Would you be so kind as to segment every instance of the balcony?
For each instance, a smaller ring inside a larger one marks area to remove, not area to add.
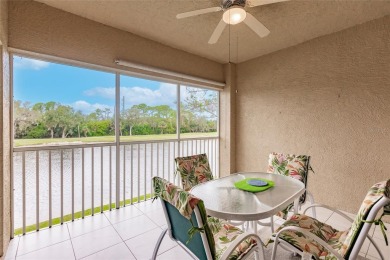
[[[174,175],[174,158],[193,154],[206,153],[210,160],[211,167],[215,176],[218,176],[219,165],[218,137],[205,137],[203,138],[154,140],[155,141],[122,142],[118,148],[120,156],[116,158],[116,143],[104,143],[19,147],[14,148],[13,180],[14,186],[14,205],[13,209],[14,225],[14,234],[17,235],[70,221],[128,205],[150,199],[152,194],[151,177],[160,176],[179,185],[179,177]]]
[[[390,1],[319,1],[254,0],[154,1],[96,1],[0,0],[0,228],[0,257],[8,259],[57,259],[106,258],[149,259],[157,237],[165,222],[159,205],[151,202],[152,192],[151,177],[157,175],[177,184],[181,181],[174,174],[174,157],[207,152],[215,177],[223,177],[238,171],[266,171],[269,152],[278,152],[310,155],[315,174],[308,176],[308,187],[317,202],[356,214],[368,188],[375,183],[389,179],[390,79],[389,67],[390,55]],[[221,6],[243,6],[243,10],[263,25],[263,38],[249,26],[254,20],[235,25],[223,23]],[[184,259],[188,257],[178,245],[166,238],[159,259]],[[202,98],[186,104],[186,98],[198,96],[191,92],[185,93],[186,87],[215,92],[211,103]],[[325,211],[318,213],[318,218],[342,230],[348,223]],[[390,253],[378,226],[372,226],[371,233],[383,251],[386,260],[390,260]],[[360,253],[361,259],[379,259],[372,245],[366,241]],[[177,15],[204,9],[221,11],[176,20]],[[46,139],[47,143],[24,143],[18,147],[14,140]],[[269,229],[258,227],[263,241],[270,235]],[[147,135],[164,135],[163,139],[136,139]],[[385,216],[387,235],[390,238],[390,216]],[[292,257],[280,249],[280,260]],[[214,133],[210,135],[184,135],[195,133]],[[211,106],[213,116],[204,114]],[[281,219],[275,219],[276,226],[281,224]]]

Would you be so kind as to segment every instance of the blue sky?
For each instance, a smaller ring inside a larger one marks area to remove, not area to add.
[[[98,108],[103,108],[108,107],[113,109],[115,102],[115,76],[114,74],[54,63],[21,57],[14,56],[14,100],[28,101],[32,103],[53,101],[72,106],[77,110],[87,113],[92,112]],[[121,76],[121,97],[125,96],[125,106],[130,107],[135,104],[144,103],[151,105],[167,104],[174,107],[176,99],[176,86],[172,84],[158,82],[126,76]]]

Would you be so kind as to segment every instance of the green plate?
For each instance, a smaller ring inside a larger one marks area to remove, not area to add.
[[[234,183],[235,187],[241,190],[252,192],[261,192],[266,190],[274,186],[274,182],[266,179],[258,178],[247,178]],[[264,181],[268,183],[266,186],[262,186],[258,187],[259,186],[253,186],[249,184],[248,183],[249,180],[259,180]]]

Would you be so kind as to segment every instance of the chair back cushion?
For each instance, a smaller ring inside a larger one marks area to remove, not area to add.
[[[183,157],[179,157],[175,158],[176,166],[176,174],[179,173],[181,177],[183,188],[184,190],[188,191],[194,186],[200,183],[207,182],[205,181],[213,180],[213,176],[210,168],[208,159],[206,154],[201,154],[197,155]]]
[[[351,227],[345,237],[342,245],[338,251],[342,255],[343,255],[347,260],[349,256],[356,241],[364,224],[362,220],[366,220],[372,208],[381,198],[385,196],[385,197],[390,198],[390,178],[389,180],[378,183],[371,187],[367,194]]]
[[[269,159],[267,173],[275,173],[291,177],[299,180],[304,183],[306,187],[310,156],[304,155],[300,155],[277,153],[274,152],[269,155]],[[304,203],[306,198],[306,192],[300,197],[300,203]]]
[[[209,245],[211,253],[214,259],[216,252],[213,235],[207,223],[207,216],[203,201],[171,183],[159,177],[153,177],[153,184],[155,196],[161,198],[167,211],[167,220],[170,224],[172,237],[183,244],[185,246],[200,259],[207,259],[207,257],[200,233],[196,232],[190,240],[189,230],[194,227],[198,227],[196,216],[194,210],[196,207],[198,208],[202,219],[204,231],[207,237],[207,241]]]

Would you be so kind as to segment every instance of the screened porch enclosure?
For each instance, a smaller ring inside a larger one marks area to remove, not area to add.
[[[180,178],[175,173],[174,158],[203,153],[207,153],[214,176],[219,177],[219,140],[218,133],[219,95],[217,91],[184,85],[152,81],[120,74],[96,71],[22,57],[14,55],[14,106],[13,115],[14,139],[12,172],[13,182],[13,229],[15,235],[24,234],[105,211],[148,200],[153,198],[151,180],[152,176],[160,176],[180,186]],[[52,90],[43,88],[47,83],[52,84],[58,80],[49,77],[47,73],[56,73],[56,70],[65,73],[60,79],[76,85],[75,81],[82,80],[87,85],[88,76],[102,81],[103,87],[95,83],[79,91],[73,87],[71,95],[59,87]],[[26,69],[27,62],[32,62],[41,68]],[[26,94],[22,93],[25,87],[36,89],[36,93],[29,89]],[[81,77],[84,73],[87,80]]]

